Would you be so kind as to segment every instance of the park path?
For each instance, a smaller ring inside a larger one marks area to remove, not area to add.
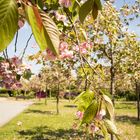
[[[8,122],[12,119],[19,114],[30,105],[34,103],[31,101],[20,101],[10,100],[6,98],[0,98],[0,127],[7,123]]]

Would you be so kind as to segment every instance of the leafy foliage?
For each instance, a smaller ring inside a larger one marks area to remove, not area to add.
[[[29,22],[29,23],[31,26],[34,36],[36,40],[39,45],[43,50],[47,48],[46,47],[50,48],[55,55],[59,54],[58,53],[59,41],[59,37],[58,30],[55,24],[52,20],[47,14],[43,12],[39,12],[39,11],[36,7],[26,6],[26,10]]]
[[[75,101],[78,105],[78,109],[81,111],[85,111],[87,108],[92,102],[95,96],[94,92],[90,90],[88,90],[83,92],[78,96],[76,97]]]
[[[100,0],[88,0],[83,4],[82,5],[79,10],[79,18],[82,23],[83,23],[88,14],[92,11],[93,19],[97,19],[96,18],[98,14],[98,10],[102,10],[100,9],[102,8]]]
[[[87,124],[93,120],[93,117],[94,119],[97,113],[98,107],[98,102],[95,100],[93,100],[93,101],[87,108],[84,113],[83,118],[81,124],[87,123]]]
[[[1,18],[0,23],[0,35],[1,33],[0,42],[1,46],[0,47],[0,51],[3,51],[9,44],[13,39],[15,34],[18,29],[18,16],[17,5],[15,1],[16,0],[1,0],[0,3],[0,20]]]
[[[111,121],[113,119],[114,115],[114,109],[113,104],[111,100],[107,95],[103,95],[104,100],[106,108],[109,114]]]
[[[115,134],[118,140],[120,139],[118,133],[118,131],[115,125],[113,125],[115,124],[111,122],[113,121],[108,120],[104,120],[105,125],[109,133]]]

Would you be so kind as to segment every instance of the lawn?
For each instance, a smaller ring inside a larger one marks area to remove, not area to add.
[[[56,115],[56,113],[55,106],[56,108],[55,100],[48,100],[46,105],[45,106],[44,101],[36,101],[34,105],[31,106],[26,110],[7,124],[1,128],[0,129],[0,140],[48,140],[68,140],[70,139],[75,140],[79,140],[82,136],[84,140],[84,135],[81,131],[73,130],[72,127],[75,120],[75,116],[76,108],[71,101],[71,104],[70,102],[66,100],[60,100],[60,115]],[[116,123],[120,131],[123,140],[139,140],[140,138],[140,121],[139,124],[136,120],[136,114],[135,103],[131,102],[127,103],[122,102],[118,102],[116,105]],[[18,125],[19,122],[22,122],[22,125]]]
[[[116,105],[116,119],[117,125],[122,136],[122,139],[125,140],[140,140],[140,120],[138,123],[137,118],[136,103],[132,102],[118,102]]]

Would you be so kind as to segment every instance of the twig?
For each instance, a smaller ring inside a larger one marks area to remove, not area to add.
[[[6,59],[7,59],[4,51],[3,50],[3,55],[6,61]]]
[[[15,54],[17,50],[17,44],[18,36],[18,32],[17,30],[15,41]]]
[[[77,32],[74,24],[73,23],[72,19],[71,18],[68,14],[66,10],[64,9],[65,12],[69,20],[72,25],[72,28],[75,33],[76,37],[77,41],[76,39],[76,44],[78,45],[79,49],[79,55],[81,63],[81,66],[86,78],[85,84],[86,82],[85,89],[86,90],[88,78],[88,76],[84,68],[83,59],[82,58],[80,46],[80,41],[79,41]]]
[[[23,53],[21,58],[22,60],[24,56],[27,48],[30,40],[33,34],[32,32],[31,35],[30,34],[28,41],[27,39],[26,45],[23,51]]]
[[[5,52],[7,59],[9,59],[8,55],[8,51],[6,47]]]

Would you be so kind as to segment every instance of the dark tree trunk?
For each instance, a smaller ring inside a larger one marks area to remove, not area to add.
[[[87,90],[87,86],[88,82],[87,75],[85,81],[85,86],[84,90],[86,91]]]
[[[114,65],[113,58],[111,61],[110,76],[111,74],[110,79],[110,93],[112,96],[112,101],[115,106],[115,76]]]
[[[47,96],[48,88],[46,86],[45,97],[45,105],[47,105]]]
[[[58,89],[56,97],[57,101],[56,102],[56,106],[57,114],[59,114],[59,88],[60,84],[58,82]]]
[[[136,88],[137,102],[137,119],[139,122],[140,118],[140,85],[136,80],[135,87],[136,85],[135,89]]]
[[[111,52],[111,61],[110,74],[110,93],[112,97],[112,102],[114,106],[115,104],[115,74],[114,63],[113,56],[113,52]],[[111,140],[114,140],[114,136],[115,135],[111,134]]]
[[[49,96],[51,100],[52,95],[51,94],[51,88],[49,91]]]
[[[70,83],[72,82],[69,82],[69,103],[71,99],[71,87]]]

